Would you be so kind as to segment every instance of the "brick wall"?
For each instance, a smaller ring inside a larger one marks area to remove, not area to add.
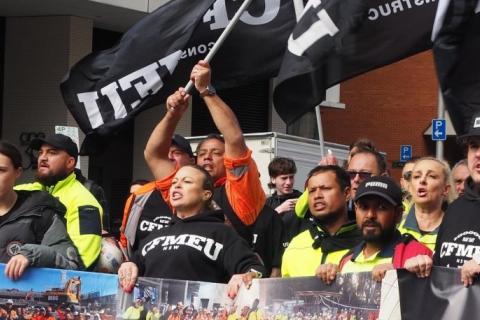
[[[413,148],[413,157],[431,154],[432,149],[430,144],[423,134],[437,113],[438,89],[432,54],[428,51],[391,65],[370,72],[343,83],[341,87],[341,101],[347,105],[345,110],[322,108],[322,118],[324,125],[325,140],[348,145],[358,137],[368,137],[377,145],[380,150],[387,153],[388,167],[395,178],[399,178],[401,169],[392,169],[392,161],[399,160],[400,144],[411,144]]]

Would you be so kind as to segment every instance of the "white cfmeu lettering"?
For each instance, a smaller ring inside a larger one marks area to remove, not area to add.
[[[376,20],[381,17],[385,17],[403,12],[403,11],[435,2],[435,0],[395,0],[379,5],[378,7],[370,8],[368,12],[368,19],[372,21]]]
[[[154,249],[158,246],[160,246],[160,249],[164,251],[177,250],[183,246],[187,246],[192,248],[202,253],[211,260],[216,261],[220,253],[223,248],[223,244],[216,242],[212,239],[197,235],[191,234],[185,234],[181,235],[175,236],[174,235],[158,237],[148,242],[142,249],[142,255],[144,256],[150,251]]]
[[[471,258],[475,252],[480,252],[480,246],[471,245],[459,243],[448,242],[444,242],[441,246],[440,251],[440,256],[441,258],[446,257],[452,256],[452,255],[456,257]]]
[[[152,222],[144,220],[145,221],[141,221],[139,228],[142,231],[146,231],[150,232],[154,230],[159,230],[166,226],[165,225]]]
[[[107,98],[111,105],[114,111],[114,119],[120,119],[125,117],[128,113],[122,96],[119,91],[123,92],[134,87],[140,99],[136,100],[130,103],[131,108],[135,108],[140,104],[141,100],[158,92],[163,87],[164,83],[158,71],[159,67],[166,67],[169,73],[172,74],[180,58],[182,52],[178,50],[158,61],[143,67],[128,74],[114,82],[108,84],[97,91],[85,92],[76,94],[78,101],[84,105],[92,130],[104,124],[104,121],[98,103],[100,95]]]

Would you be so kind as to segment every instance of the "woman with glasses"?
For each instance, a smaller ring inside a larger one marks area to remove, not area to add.
[[[451,199],[450,170],[449,165],[433,157],[425,157],[417,160],[413,166],[410,183],[410,189],[413,203],[407,215],[400,224],[398,228],[402,234],[409,233],[433,251],[435,246],[438,230],[443,218],[444,214],[445,205],[449,203]]]

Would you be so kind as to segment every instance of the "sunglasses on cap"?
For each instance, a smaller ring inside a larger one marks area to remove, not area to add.
[[[358,175],[361,180],[364,180],[372,176],[372,174],[371,172],[361,171],[347,171],[347,173],[349,176],[350,180],[352,180]]]

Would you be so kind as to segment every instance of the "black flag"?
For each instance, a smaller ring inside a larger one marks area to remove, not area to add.
[[[117,45],[110,49],[90,54],[74,65],[60,85],[63,97],[67,106],[82,130],[87,135],[82,148],[82,154],[89,154],[99,147],[101,141],[100,137],[107,135],[140,112],[162,101],[162,96],[157,94],[164,86],[165,81],[170,77],[182,55],[182,51],[189,40],[195,28],[214,0],[203,0],[199,1],[185,0],[174,0],[164,5],[142,19],[125,33]],[[188,73],[183,81],[188,81]]]
[[[296,23],[292,0],[254,0],[243,14],[211,62],[213,73],[212,83],[218,89],[229,88],[247,84],[252,82],[271,78],[277,76],[286,47],[286,42]],[[211,9],[205,15],[203,19],[194,32],[182,55],[182,58],[171,80],[168,84],[170,91],[174,90],[189,73],[193,66],[199,59],[203,58],[223,31],[228,23],[243,2],[238,0],[217,0]]]
[[[289,40],[288,47],[279,73],[277,85],[274,92],[274,103],[279,114],[286,123],[290,123],[323,101],[325,90],[338,83],[370,70],[392,63],[409,56],[431,48],[431,34],[437,3],[433,0],[411,0],[401,1],[379,0],[359,0],[355,1],[339,0],[310,0],[303,13]],[[317,28],[322,32],[315,32]]]
[[[64,100],[83,132],[87,134],[82,146],[82,154],[89,154],[101,148],[102,143],[108,143],[108,137],[125,123],[147,108],[162,103],[167,95],[186,83],[193,65],[199,60],[204,58],[243,2],[236,0],[173,0],[146,17],[129,30],[115,47],[105,51],[89,55],[72,68],[66,79],[61,85]],[[211,63],[214,75],[212,81],[217,88],[232,87],[270,78],[277,75],[285,49],[285,43],[295,24],[295,19],[292,0],[254,0],[242,15],[230,34],[217,53]]]
[[[465,133],[465,128],[467,128],[474,113],[480,111],[480,0],[440,0],[434,27],[434,44],[433,49],[436,67],[443,98],[453,124],[458,135]]]
[[[460,269],[452,268],[434,267],[429,277],[423,279],[419,279],[416,274],[405,270],[397,270],[400,301],[401,319],[406,320],[431,319],[442,320],[451,320],[449,319],[462,320],[477,319],[480,314],[480,305],[478,302],[480,298],[480,287],[476,280],[475,284],[467,289],[462,285],[460,274]]]

